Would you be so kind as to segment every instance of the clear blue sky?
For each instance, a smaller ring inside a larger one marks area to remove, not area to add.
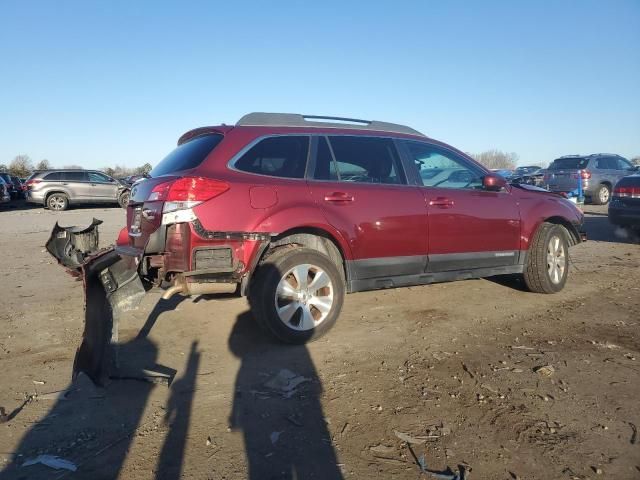
[[[495,148],[519,153],[522,164],[549,161],[562,154],[608,151],[630,156],[640,155],[640,1],[431,1],[399,2],[351,1],[291,2],[35,1],[7,0],[0,3],[0,163],[7,163],[17,154],[26,153],[36,160],[47,158],[55,165],[80,164],[88,168],[119,164],[133,166],[160,161],[184,131],[199,126],[233,122],[249,111],[274,111],[350,116],[404,123],[468,152]]]

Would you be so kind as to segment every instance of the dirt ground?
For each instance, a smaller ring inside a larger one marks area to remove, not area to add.
[[[158,291],[149,292],[140,308],[121,325],[120,375],[133,378],[145,369],[176,372],[171,386],[130,379],[112,381],[106,388],[96,388],[84,377],[69,385],[73,356],[82,332],[82,287],[50,259],[43,246],[54,223],[87,224],[94,217],[102,219],[101,244],[111,244],[125,219],[119,208],[81,208],[58,214],[40,209],[0,209],[0,404],[6,411],[0,427],[0,478],[188,479],[365,478],[401,479],[434,478],[420,472],[420,461],[428,470],[465,469],[471,479],[640,479],[640,244],[616,234],[607,221],[606,208],[587,206],[589,242],[573,248],[570,279],[564,291],[551,297],[527,293],[515,279],[478,280],[348,295],[342,316],[331,333],[309,346],[291,347],[276,344],[256,329],[245,298],[207,296],[162,302]],[[78,471],[54,470],[43,465],[21,466],[41,454],[55,455],[75,463]],[[296,374],[290,382],[278,383],[281,372]]]

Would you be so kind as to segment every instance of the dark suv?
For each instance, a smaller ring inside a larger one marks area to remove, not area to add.
[[[562,290],[569,272],[568,247],[581,241],[582,212],[565,198],[530,185],[511,185],[460,151],[404,126],[382,122],[286,114],[252,113],[242,118],[235,126],[210,126],[189,131],[179,139],[177,148],[154,168],[149,179],[135,183],[127,210],[127,222],[113,251],[93,253],[88,248],[94,226],[62,232],[57,226],[47,247],[69,267],[82,265],[87,297],[87,336],[96,331],[99,338],[85,341],[78,358],[91,358],[87,351],[111,336],[96,326],[117,321],[105,318],[131,308],[144,293],[143,284],[170,285],[162,297],[236,291],[248,296],[258,322],[283,342],[303,343],[328,331],[339,316],[345,293],[517,273],[532,292],[553,293]],[[105,294],[112,308],[104,309]]]
[[[628,160],[618,155],[600,153],[585,156],[579,155],[570,155],[561,157],[553,161],[545,172],[543,183],[550,191],[567,193],[574,191],[578,188],[578,182],[582,182],[582,188],[585,198],[598,205],[608,204],[614,185],[623,177],[637,170]]]
[[[89,170],[47,170],[34,173],[26,182],[26,202],[42,204],[51,210],[61,211],[66,210],[71,204],[117,203],[124,208],[128,202],[130,187],[107,175],[102,172]]]

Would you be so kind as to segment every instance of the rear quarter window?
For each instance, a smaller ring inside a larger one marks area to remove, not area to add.
[[[62,179],[61,172],[53,172],[48,174],[43,177],[43,180],[48,181],[55,181],[60,180]]]
[[[284,178],[304,178],[309,148],[309,136],[278,136],[264,139],[260,141],[238,159],[233,166],[238,170],[245,172]]]
[[[195,168],[199,166],[213,149],[222,141],[224,135],[218,134],[210,134],[197,137],[177,147],[162,160],[158,164],[156,167],[151,170],[150,176],[153,177],[170,174],[172,173]]]

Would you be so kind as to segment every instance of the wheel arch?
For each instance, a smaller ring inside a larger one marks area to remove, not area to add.
[[[69,193],[61,189],[53,189],[51,190],[46,192],[44,196],[44,205],[46,206],[49,199],[51,195],[56,194],[61,194],[65,195],[69,204],[71,203],[71,199]]]
[[[579,232],[575,225],[565,218],[560,216],[553,216],[545,219],[537,225],[536,230],[545,222],[554,224],[562,226],[567,230],[569,234],[570,246],[572,246],[581,243],[581,237]]]
[[[246,293],[249,284],[257,269],[264,259],[283,248],[288,248],[295,245],[312,249],[324,254],[335,263],[339,270],[343,273],[346,286],[350,277],[348,257],[348,254],[338,238],[327,230],[316,226],[299,226],[287,230],[272,237],[270,241],[261,249],[241,288],[242,296]]]

